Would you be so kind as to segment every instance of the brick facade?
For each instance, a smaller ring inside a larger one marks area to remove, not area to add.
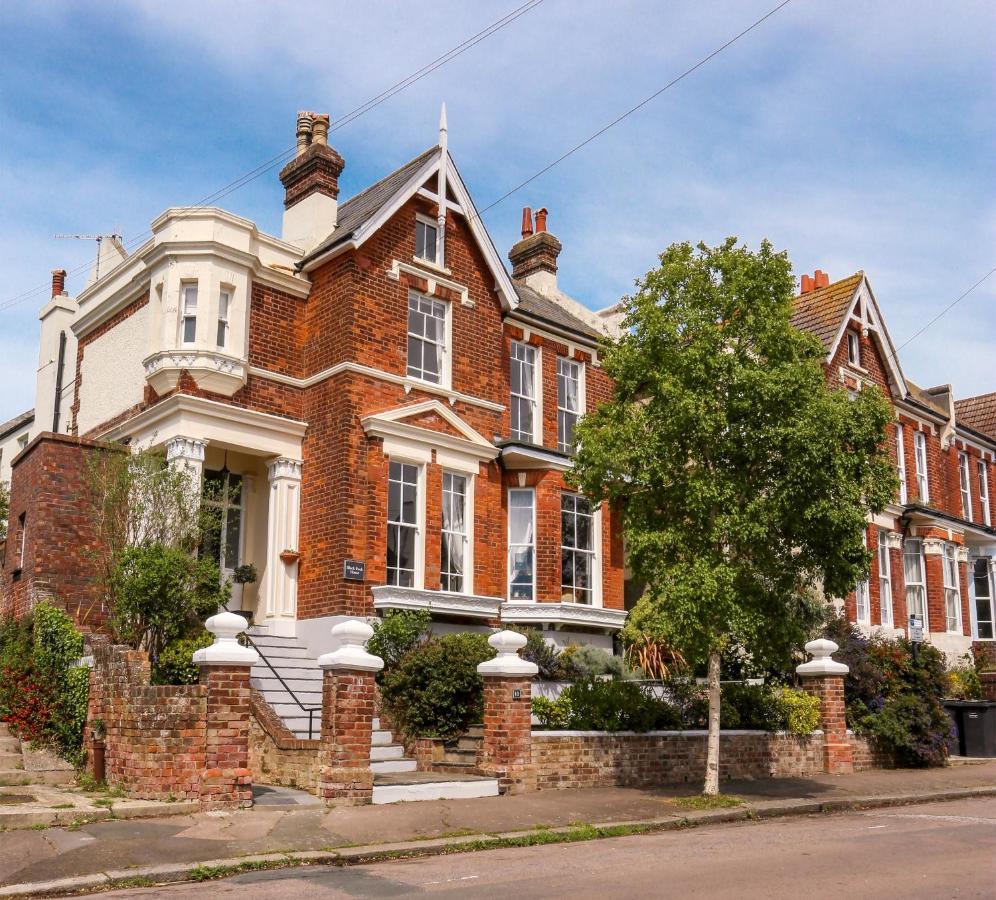
[[[373,672],[327,669],[323,672],[323,710],[318,795],[327,805],[362,805],[371,803],[373,785],[373,773],[370,767],[372,726],[376,705],[376,688]]]
[[[39,599],[45,598],[65,609],[83,629],[98,629],[107,619],[108,611],[100,591],[95,556],[99,546],[86,501],[88,457],[95,452],[111,452],[105,444],[52,433],[41,433],[13,460],[8,538],[0,580],[0,615],[22,616],[28,613]]]

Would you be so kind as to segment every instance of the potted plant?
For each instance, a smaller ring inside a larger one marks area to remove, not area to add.
[[[237,601],[239,610],[244,607],[243,600],[244,585],[255,583],[258,579],[258,574],[254,564],[248,563],[236,567],[233,572],[232,581],[234,586],[232,599]]]
[[[300,552],[292,549],[285,549],[280,554],[280,558],[284,563],[289,565],[298,561],[300,557]]]

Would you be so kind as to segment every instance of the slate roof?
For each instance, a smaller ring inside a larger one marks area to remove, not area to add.
[[[5,437],[33,421],[34,417],[34,409],[30,409],[16,416],[4,423],[0,424],[0,439]]]
[[[553,300],[544,296],[520,281],[514,280],[513,284],[519,298],[519,304],[516,311],[571,331],[578,332],[592,339],[600,339],[605,336],[596,329]]]
[[[859,272],[849,277],[796,297],[793,302],[792,324],[798,329],[812,333],[820,339],[829,354],[833,349],[832,345],[840,329],[842,320],[863,277],[863,273]]]
[[[959,424],[963,424],[992,438],[996,439],[996,392],[954,401],[955,403],[956,419]]]
[[[338,205],[336,228],[330,237],[320,244],[299,263],[299,267],[351,237],[365,224],[377,215],[381,210],[427,161],[440,152],[438,146],[434,146],[421,154],[348,200]]]

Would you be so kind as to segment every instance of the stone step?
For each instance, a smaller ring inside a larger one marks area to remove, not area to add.
[[[0,770],[19,769],[23,768],[23,756],[19,749],[17,752],[0,752]]]
[[[469,726],[464,736],[471,738],[483,739],[484,733],[484,728],[483,724],[477,724]]]
[[[0,737],[5,738],[13,738],[8,724],[0,722]]]
[[[374,717],[372,720],[372,728],[374,731],[381,730],[380,721],[379,717]]]
[[[319,699],[319,703],[315,705],[308,704],[304,708],[295,703],[269,703],[274,711],[284,722],[294,719],[308,720],[308,709],[316,709],[312,716],[317,727],[321,720],[321,705]]]
[[[389,731],[374,729],[372,733],[372,746],[387,746],[393,744],[393,734]]]
[[[415,759],[405,758],[400,759],[378,760],[371,761],[370,768],[374,773],[400,773],[413,772],[417,770],[417,763]]]
[[[296,709],[300,708],[295,701],[294,696],[304,707],[319,707],[323,704],[321,691],[304,690],[300,691],[294,690],[293,696],[288,691],[263,689],[257,688],[268,703],[272,706],[279,704],[290,704]]]
[[[442,760],[433,763],[433,769],[448,772],[460,774],[473,775],[478,774],[478,770],[476,764],[476,760],[472,762],[461,761],[457,762]]]
[[[278,657],[267,654],[267,658],[271,665],[285,678],[284,670],[313,670],[321,674],[316,659],[307,656],[297,657]],[[251,675],[262,675],[266,673],[272,675],[272,670],[264,663],[260,662],[251,667]]]
[[[316,670],[316,675],[312,675],[312,670],[302,669],[296,669],[291,672],[283,669],[280,674],[283,682],[267,669],[265,674],[257,671],[250,671],[250,683],[260,691],[283,691],[288,689],[295,692],[304,691],[321,692],[322,688],[321,670]]]
[[[371,746],[371,760],[375,761],[395,759],[400,759],[404,757],[404,749],[402,745],[396,744],[388,746]]]
[[[448,750],[444,750],[442,762],[457,764],[465,764],[474,765],[476,762],[476,751],[468,750]]]
[[[263,656],[273,664],[277,665],[279,661],[286,659],[297,658],[309,658],[306,647],[285,646],[275,647],[256,642],[256,647]]]
[[[61,770],[27,771],[23,769],[0,769],[0,785],[15,785],[34,784],[52,786],[70,785],[75,782],[75,771],[71,769]]]
[[[282,717],[281,720],[285,727],[299,737],[307,739],[309,735],[309,720],[308,716],[295,715],[295,716]],[[321,712],[315,712],[313,718],[313,723],[311,736],[315,739],[319,738],[321,731]]]
[[[432,773],[412,773],[406,774],[375,776],[372,800],[373,804],[448,799],[460,799],[499,796],[499,788],[497,779],[484,777],[467,776],[450,779],[434,777]]]
[[[476,753],[483,740],[483,737],[478,738],[465,736],[458,739],[456,746],[456,749],[460,751],[470,751]]]
[[[11,753],[15,752],[20,753],[21,749],[21,744],[19,739],[12,737],[0,737],[0,753]]]

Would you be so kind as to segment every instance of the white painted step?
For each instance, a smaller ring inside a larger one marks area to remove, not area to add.
[[[380,721],[379,717],[374,717],[372,720],[372,728],[374,731],[381,730]]]
[[[383,730],[375,729],[372,733],[372,746],[388,746],[393,744],[393,736],[392,732]]]
[[[275,706],[279,704],[291,704],[296,710],[300,709],[289,692],[282,690],[276,690],[270,691],[264,691],[264,696],[271,705]],[[322,695],[320,691],[299,691],[295,690],[294,695],[305,707],[320,707],[322,704]]]
[[[371,760],[375,761],[400,759],[404,757],[404,748],[400,745],[392,745],[388,746],[371,746]]]
[[[370,768],[374,773],[392,773],[413,772],[417,770],[417,764],[416,759],[402,758],[400,759],[394,759],[375,761],[371,761]]]
[[[462,799],[499,796],[498,779],[481,779],[470,781],[437,781],[415,784],[373,785],[372,804],[381,804],[446,799]]]

